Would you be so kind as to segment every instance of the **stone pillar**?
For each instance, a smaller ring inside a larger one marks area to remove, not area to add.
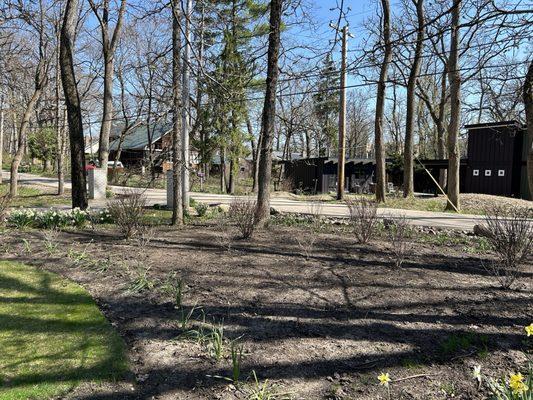
[[[98,169],[92,169],[88,170],[88,181],[89,195],[89,199],[106,199],[107,172],[107,168],[100,168]]]
[[[166,172],[167,182],[166,188],[167,198],[167,208],[172,209],[173,207],[173,183],[174,185],[173,178],[173,170],[171,169]]]

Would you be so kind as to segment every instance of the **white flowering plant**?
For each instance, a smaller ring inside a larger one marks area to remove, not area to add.
[[[34,222],[36,217],[36,213],[32,210],[26,209],[20,209],[12,211],[8,214],[7,223],[12,226],[16,228],[21,229],[32,226]]]
[[[110,214],[107,210],[102,210],[91,212],[76,208],[69,210],[56,210],[52,209],[44,211],[35,211],[31,209],[24,209],[22,208],[11,211],[7,218],[7,223],[12,226],[19,229],[28,227],[44,229],[58,229],[70,226],[80,228],[90,221],[95,224],[111,223],[112,221]]]

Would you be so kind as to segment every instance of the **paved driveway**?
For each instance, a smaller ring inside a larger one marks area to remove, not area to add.
[[[389,208],[378,208],[378,215],[385,217],[393,217],[405,216],[411,224],[422,226],[459,229],[464,230],[472,230],[475,225],[483,222],[483,217],[473,215],[423,211],[395,209]],[[311,213],[316,207],[316,202],[310,202],[279,198],[271,198],[271,206],[280,212],[299,213]],[[208,204],[229,204],[236,196],[192,192],[190,197],[197,201]],[[57,187],[57,180],[53,178],[48,178],[25,173],[21,173],[19,179],[20,184],[39,185],[49,187]],[[349,213],[348,208],[342,204],[322,202],[320,208],[320,214],[331,217],[346,217]],[[144,190],[149,204],[166,204],[166,191],[162,189],[137,189]],[[118,186],[111,186],[111,190],[117,194],[131,189]],[[105,201],[95,201],[90,203],[94,207],[105,206]],[[3,172],[4,178],[9,179],[9,173]],[[70,183],[66,183],[65,187],[70,188]]]

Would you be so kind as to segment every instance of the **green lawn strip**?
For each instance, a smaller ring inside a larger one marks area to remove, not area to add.
[[[54,274],[46,272],[22,264],[0,261],[0,400],[46,399],[63,394],[83,382],[99,382],[116,380],[125,375],[127,367],[122,340],[98,309],[91,297],[83,288]]]
[[[67,205],[71,203],[71,197],[69,193],[61,196],[56,195],[54,189],[51,188],[47,191],[30,186],[23,185],[19,185],[17,197],[11,200],[10,205],[12,207],[24,207],[28,208],[37,207],[50,207],[56,205]],[[0,196],[9,193],[9,183],[2,183],[0,186]]]

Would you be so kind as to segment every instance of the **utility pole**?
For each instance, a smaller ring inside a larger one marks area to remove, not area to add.
[[[342,30],[341,68],[340,90],[339,128],[338,151],[338,171],[337,194],[337,200],[343,200],[344,196],[345,176],[345,157],[346,153],[345,149],[346,123],[346,68],[347,46],[348,27],[344,26]]]
[[[182,68],[183,72],[182,79],[182,164],[182,186],[183,206],[184,210],[188,210],[189,206],[189,132],[189,105],[190,87],[189,80],[190,58],[191,35],[190,22],[192,6],[192,0],[187,0],[185,15],[185,42],[183,58],[183,64]]]
[[[338,160],[337,183],[337,199],[342,201],[344,197],[345,179],[346,145],[346,69],[347,47],[347,42],[348,36],[352,37],[348,31],[348,24],[341,28],[330,23],[330,27],[341,33],[342,46],[341,47],[341,58],[340,81],[340,87],[339,94],[340,98],[339,105],[339,120],[338,125],[339,129],[338,138]]]

